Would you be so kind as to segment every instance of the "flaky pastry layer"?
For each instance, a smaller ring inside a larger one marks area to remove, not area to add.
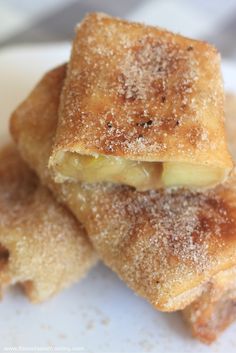
[[[60,102],[58,126],[49,164],[55,172],[57,181],[74,180],[93,183],[102,181],[133,186],[139,190],[147,190],[173,186],[199,187],[211,187],[225,180],[233,166],[227,147],[224,125],[224,94],[220,66],[220,56],[214,47],[207,43],[186,38],[159,28],[129,22],[102,14],[93,13],[86,16],[77,28],[70,60]]]

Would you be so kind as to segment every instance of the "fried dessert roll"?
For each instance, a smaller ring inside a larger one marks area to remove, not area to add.
[[[193,336],[205,343],[209,344],[216,340],[220,333],[236,319],[236,266],[234,268],[220,272],[207,284],[201,296],[191,304],[183,311],[183,315],[189,326],[192,332]]]
[[[236,319],[236,268],[233,268],[226,271],[219,272],[206,286],[201,296],[184,310],[183,314],[192,331],[192,332],[195,337],[208,344],[214,341],[222,331]],[[226,113],[226,122],[227,138],[229,145],[229,147],[234,159],[236,159],[236,96],[232,94],[227,94],[225,107]]]
[[[224,124],[224,95],[220,67],[220,56],[214,47],[206,43],[182,37],[162,29],[129,22],[95,13],[87,16],[77,28],[66,78],[62,93],[59,114],[59,120],[55,142],[49,164],[54,170],[57,181],[76,180],[89,183],[106,182],[130,185],[139,190],[156,189],[162,187],[208,188],[224,181],[232,168],[232,160],[227,148]]]
[[[171,311],[182,309],[199,297],[208,282],[221,271],[226,271],[236,266],[236,178],[234,174],[225,184],[203,193],[184,189],[139,192],[127,186],[117,185],[110,183],[99,183],[95,184],[66,182],[61,184],[54,181],[47,166],[58,121],[57,114],[61,90],[67,67],[62,66],[46,74],[27,99],[20,105],[11,118],[11,132],[23,157],[37,173],[45,184],[71,209],[74,214],[84,225],[91,241],[103,261],[121,277],[129,287],[145,298],[158,309],[164,311]]]
[[[0,150],[0,289],[2,293],[10,285],[18,283],[23,286],[28,297],[31,301],[37,303],[48,299],[59,291],[77,281],[84,276],[96,261],[96,255],[86,236],[83,228],[70,212],[63,207],[55,200],[50,191],[41,185],[38,178],[21,159],[15,146],[9,145]]]

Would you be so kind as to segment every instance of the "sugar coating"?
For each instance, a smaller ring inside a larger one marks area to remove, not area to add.
[[[236,296],[236,280],[235,282],[236,267],[218,273],[206,286],[202,294],[202,295],[184,310],[183,314],[191,329],[193,335],[205,343],[211,344],[225,328],[235,320],[236,316],[235,302]]]
[[[67,210],[56,202],[49,190],[42,186],[36,176],[21,159],[14,145],[9,145],[0,151],[0,287],[1,291],[11,284],[20,283],[25,289],[27,295],[31,301],[36,302],[44,301],[64,288],[79,280],[89,270],[96,260],[95,254],[85,235],[84,229]]]
[[[217,165],[221,167],[232,166],[227,149],[224,128],[224,97],[220,67],[220,57],[215,48],[206,43],[185,38],[162,29],[124,21],[101,14],[89,14],[77,29],[62,95],[59,112],[59,122],[51,162],[58,163],[56,153],[62,151],[74,151],[84,154],[101,154],[124,157],[129,159],[153,161],[177,161]]]
[[[15,112],[12,119],[12,132],[22,154],[32,168],[36,170],[41,179],[71,210],[74,214],[84,225],[92,243],[104,262],[116,272],[135,292],[144,297],[158,309],[168,311],[182,309],[199,296],[204,287],[217,272],[235,266],[236,252],[236,203],[235,176],[225,184],[207,192],[198,193],[187,190],[152,191],[141,193],[127,187],[108,184],[101,184],[93,185],[67,182],[62,184],[56,184],[47,166],[57,125],[57,116],[60,93],[65,73],[65,67],[59,67],[46,75],[24,103]],[[32,104],[40,101],[40,105]]]

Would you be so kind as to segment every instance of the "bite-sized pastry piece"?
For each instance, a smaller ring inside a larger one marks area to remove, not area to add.
[[[220,333],[236,319],[236,266],[232,269],[223,271],[216,275],[207,285],[201,296],[184,310],[183,314],[192,331],[193,336],[204,342],[209,344],[216,340]]]
[[[206,343],[210,343],[214,341],[224,329],[236,319],[236,267],[228,270],[220,272],[207,284],[201,296],[193,303],[186,308],[183,313],[195,337]],[[231,153],[236,161],[236,96],[232,94],[227,94],[225,107],[226,115],[226,121],[227,139]]]
[[[131,288],[151,302],[158,309],[165,311],[172,311],[184,308],[199,296],[212,277],[221,271],[227,270],[236,266],[236,177],[232,176],[224,185],[204,193],[194,192],[182,189],[139,192],[130,187],[105,183],[92,184],[66,182],[62,184],[55,183],[50,175],[47,165],[57,124],[57,113],[61,89],[65,73],[65,67],[60,67],[48,73],[41,81],[29,96],[14,113],[11,120],[11,132],[23,157],[37,173],[40,177],[63,202],[67,204],[75,215],[84,225],[90,239],[98,253],[106,264],[112,268]]]
[[[57,203],[49,190],[41,186],[38,178],[21,159],[15,146],[10,145],[0,150],[0,288],[1,292],[10,285],[18,283],[22,285],[27,295],[32,302],[42,302],[66,287],[79,280],[96,262],[96,257],[95,253],[86,237],[84,229],[69,211]]]
[[[106,181],[118,184],[126,184],[141,190],[156,189],[162,187],[211,187],[225,180],[232,168],[232,161],[227,148],[224,125],[224,95],[220,67],[220,56],[214,47],[207,43],[189,39],[162,29],[129,22],[96,13],[87,16],[77,28],[65,84],[62,92],[58,127],[50,163],[55,172],[57,181],[72,180],[84,181],[90,183]]]

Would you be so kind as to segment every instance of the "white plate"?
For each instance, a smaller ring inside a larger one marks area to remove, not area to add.
[[[6,350],[10,347],[15,347],[22,352],[37,351],[52,352],[51,346],[55,346],[54,351],[62,352],[114,353],[171,352],[197,353],[210,352],[235,352],[236,345],[235,330],[236,326],[232,325],[212,346],[208,347],[192,339],[181,317],[178,313],[169,314],[157,312],[144,300],[138,297],[108,269],[99,264],[82,282],[63,292],[49,302],[35,306],[29,303],[18,287],[8,290],[0,306],[0,351]],[[7,123],[9,114],[26,95],[44,72],[48,69],[67,60],[69,55],[69,44],[51,44],[40,46],[27,46],[2,50],[0,54],[0,133],[1,143],[8,138]],[[232,63],[225,62],[223,68],[226,89],[236,91],[236,66]]]

